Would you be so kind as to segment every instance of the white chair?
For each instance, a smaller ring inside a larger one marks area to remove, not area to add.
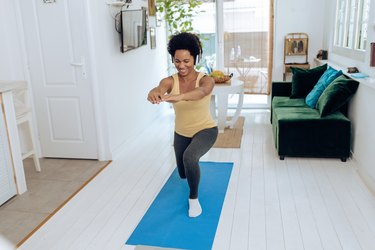
[[[23,160],[31,156],[33,156],[34,163],[36,171],[40,173],[41,169],[39,159],[36,154],[36,148],[34,130],[32,119],[32,116],[27,87],[23,88],[20,88],[13,91],[14,103],[17,124],[20,136],[20,142],[22,150],[22,158]]]

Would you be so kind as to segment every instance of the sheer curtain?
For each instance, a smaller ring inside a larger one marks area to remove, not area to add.
[[[224,66],[227,72],[233,73],[235,77],[244,82],[245,86],[245,93],[254,94],[269,94],[270,90],[269,83],[271,79],[272,67],[273,15],[273,7],[272,0],[267,1],[249,0],[234,0],[232,1],[224,1],[223,6]]]
[[[224,70],[228,74],[233,73],[234,77],[244,82],[245,86],[245,93],[252,94],[269,94],[272,69],[272,64],[273,52],[272,48],[273,34],[273,0],[267,0],[263,1],[255,0],[203,0],[200,13],[194,17],[193,26],[197,33],[201,36],[203,43],[203,60],[201,63],[202,69],[208,65],[216,69]]]

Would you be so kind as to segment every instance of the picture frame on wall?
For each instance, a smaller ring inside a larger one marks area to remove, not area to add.
[[[156,12],[156,7],[155,0],[148,0],[148,12],[149,16],[155,16]]]

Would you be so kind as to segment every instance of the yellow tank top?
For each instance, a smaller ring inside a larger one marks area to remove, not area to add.
[[[175,112],[175,132],[183,136],[187,137],[191,137],[198,132],[204,129],[215,127],[216,123],[213,119],[210,112],[210,107],[211,93],[201,99],[194,101],[181,101],[173,104]],[[174,82],[171,94],[180,94],[178,74],[172,75]],[[199,73],[196,82],[196,87],[199,87],[199,81],[204,75],[203,73]]]

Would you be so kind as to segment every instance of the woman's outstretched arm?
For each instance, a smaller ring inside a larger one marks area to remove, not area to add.
[[[172,89],[173,85],[173,79],[172,77],[168,77],[161,80],[158,86],[150,90],[150,91],[148,94],[147,100],[151,102],[153,104],[158,104],[163,101],[163,95],[164,97],[167,93],[168,95]]]

